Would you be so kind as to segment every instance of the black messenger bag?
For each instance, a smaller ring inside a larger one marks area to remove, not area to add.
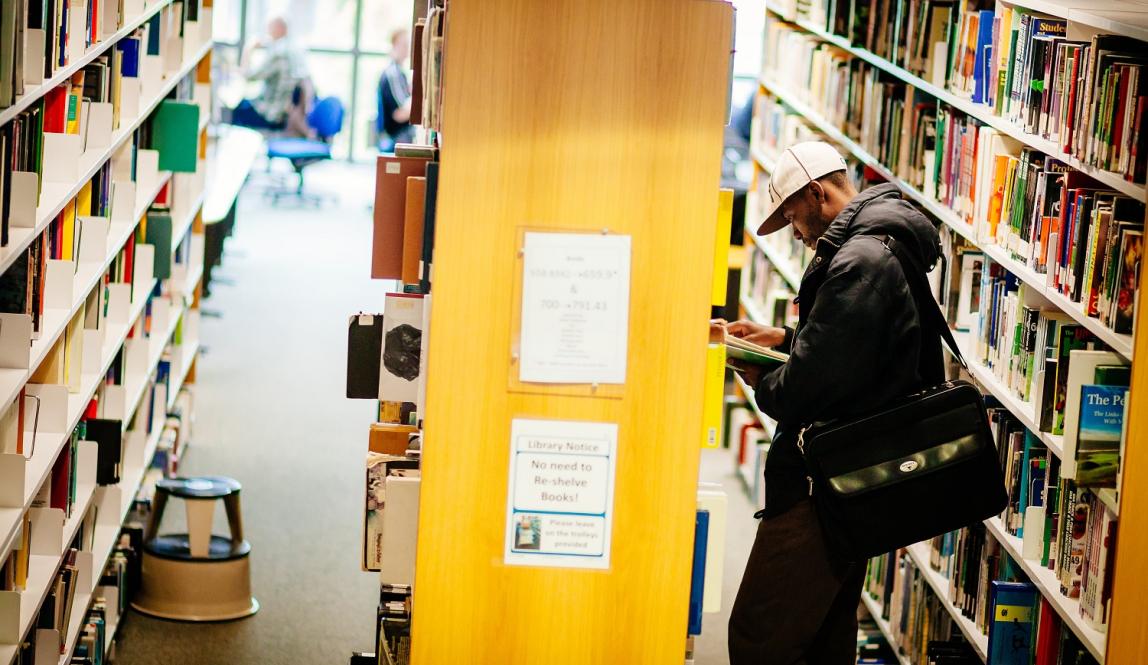
[[[969,525],[1000,513],[1009,501],[981,392],[966,381],[951,381],[908,396],[860,417],[813,424],[801,430],[797,440],[810,477],[812,498],[829,546],[838,554],[850,560],[859,561]],[[884,242],[901,264],[917,306],[923,335],[935,329],[963,365],[964,360],[938,306],[929,291],[923,267],[889,237]]]

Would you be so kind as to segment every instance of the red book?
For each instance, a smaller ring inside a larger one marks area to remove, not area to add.
[[[129,283],[133,283],[134,253],[135,243],[134,238],[129,238],[124,249],[124,282]],[[138,297],[137,294],[132,294],[133,298]]]
[[[67,124],[68,88],[66,84],[55,87],[46,93],[44,104],[44,122],[43,127],[45,133],[65,133]]]
[[[68,504],[71,485],[71,446],[65,446],[57,459],[52,471],[51,486],[50,506],[68,512],[69,508]]]
[[[16,453],[22,455],[24,450],[25,409],[26,407],[26,388],[22,388],[17,399],[17,415],[18,429],[16,435],[17,439],[16,446]]]
[[[90,0],[89,16],[90,26],[90,33],[88,43],[89,46],[99,41],[99,0]]]
[[[1034,647],[1034,665],[1056,665],[1058,659],[1061,628],[1061,622],[1047,599],[1042,596],[1039,608],[1037,631]]]
[[[98,399],[94,397],[88,404],[85,410],[83,417],[85,419],[96,419],[98,416]]]

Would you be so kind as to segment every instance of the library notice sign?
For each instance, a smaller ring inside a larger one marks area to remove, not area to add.
[[[576,233],[525,232],[523,240],[523,264],[519,380],[523,382],[575,384],[624,384],[626,371],[631,249],[631,237],[627,235]]]
[[[512,425],[504,562],[514,565],[604,569],[609,568],[618,426],[611,423],[514,419]]]

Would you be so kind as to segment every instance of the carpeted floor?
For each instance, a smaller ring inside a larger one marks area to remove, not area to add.
[[[309,186],[313,191],[340,192],[340,201],[320,208],[268,207],[252,182],[242,200],[237,228],[204,309],[221,313],[223,318],[204,318],[201,328],[205,350],[198,367],[195,434],[183,473],[229,475],[242,481],[245,530],[253,548],[253,585],[263,609],[255,616],[238,622],[198,625],[159,621],[133,613],[124,622],[116,659],[118,665],[345,665],[352,650],[373,651],[376,578],[359,570],[363,459],[373,403],[343,398],[347,316],[360,311],[379,311],[390,283],[368,280],[373,169],[334,163],[308,169]],[[742,484],[733,476],[727,451],[703,453],[702,479],[723,481],[730,500],[722,615],[706,615],[696,661],[700,665],[726,664],[725,624],[756,525]]]

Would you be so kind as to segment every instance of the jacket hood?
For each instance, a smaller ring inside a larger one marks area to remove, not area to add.
[[[940,257],[939,234],[935,226],[922,214],[901,196],[900,190],[893,184],[887,183],[866,189],[855,197],[838,215],[821,237],[839,247],[852,236],[869,235],[875,236],[890,235],[917,253],[924,266],[931,268]]]

